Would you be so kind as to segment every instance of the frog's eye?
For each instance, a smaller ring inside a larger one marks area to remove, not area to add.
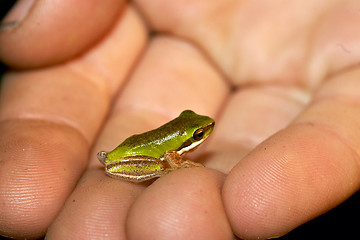
[[[204,136],[204,130],[205,129],[201,128],[197,130],[196,130],[193,135],[193,138],[197,141],[201,140]]]

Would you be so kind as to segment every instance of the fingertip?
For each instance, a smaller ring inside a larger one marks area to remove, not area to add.
[[[264,239],[284,235],[298,226],[310,220],[331,209],[354,193],[358,187],[359,168],[355,166],[354,155],[337,139],[323,131],[310,126],[300,125],[291,127],[280,132],[261,144],[238,164],[229,174],[224,184],[223,193],[224,204],[232,228],[237,236],[246,239]]]
[[[269,237],[282,234],[274,233],[274,229],[278,223],[274,218],[277,216],[270,214],[274,210],[272,205],[274,199],[270,200],[270,196],[265,196],[269,191],[263,191],[264,185],[262,187],[263,179],[256,178],[257,174],[256,167],[252,168],[243,163],[238,165],[230,172],[225,181],[223,189],[223,194],[224,206],[231,225],[235,235],[243,239],[265,239]]]
[[[3,121],[0,125],[0,132],[2,137],[0,141],[0,157],[1,161],[0,174],[0,234],[15,238],[37,238],[42,236],[59,211],[68,195],[74,187],[76,182],[86,165],[88,146],[81,135],[66,127],[58,126],[54,124],[45,124],[44,122],[28,121]],[[72,141],[65,141],[65,139],[72,139]]]
[[[109,239],[126,239],[125,226],[126,218],[128,210],[136,197],[143,191],[144,186],[108,177],[99,167],[90,167],[82,176],[76,187],[67,200],[59,214],[49,228],[46,234],[46,239],[86,239],[90,238]]]
[[[223,180],[223,175],[217,172],[204,168],[189,168],[178,170],[160,178],[144,191],[144,192],[135,202],[131,208],[128,216],[127,231],[129,239],[149,239],[150,236],[162,236],[163,239],[232,239],[232,233],[223,208],[220,192]]]

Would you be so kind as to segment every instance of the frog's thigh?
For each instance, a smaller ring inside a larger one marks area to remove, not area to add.
[[[135,182],[139,182],[148,180],[157,177],[159,177],[169,172],[165,163],[159,159],[146,156],[135,156],[137,157],[132,156],[132,157],[125,158],[118,162],[112,163],[106,165],[106,173],[112,177],[116,178],[125,179],[129,181]]]
[[[157,172],[153,172],[155,173],[140,175],[132,175],[120,173],[112,174],[108,174],[112,177],[115,178],[124,179],[128,181],[135,182],[140,182],[149,180],[153,178],[159,177],[167,173],[163,172],[161,173]]]
[[[169,164],[172,169],[172,170],[180,168],[197,167],[199,167],[203,166],[202,164],[194,162],[187,160],[183,160],[183,158],[175,151],[168,151],[164,154],[164,158]]]

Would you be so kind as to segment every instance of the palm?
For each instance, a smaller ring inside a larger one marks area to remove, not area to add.
[[[1,96],[0,118],[3,122],[0,129],[6,151],[1,152],[1,204],[9,207],[1,210],[2,221],[0,232],[14,232],[12,236],[40,236],[50,224],[48,236],[63,238],[76,235],[119,237],[139,239],[153,237],[171,239],[192,236],[196,239],[231,238],[233,232],[242,237],[266,237],[283,234],[341,202],[358,189],[360,171],[358,167],[356,147],[360,140],[355,132],[359,127],[358,123],[356,70],[345,71],[357,62],[359,53],[355,46],[357,36],[348,37],[358,30],[351,23],[356,14],[350,9],[358,9],[350,4],[324,2],[306,6],[301,1],[289,3],[285,6],[268,5],[261,7],[263,3],[230,1],[184,3],[136,0],[137,12],[130,6],[120,12],[112,30],[82,55],[58,66],[13,74],[5,76]],[[96,157],[96,151],[112,148],[129,135],[154,128],[176,116],[185,108],[214,117],[216,121],[215,131],[208,142],[188,157],[202,161],[208,168],[183,169],[164,176],[149,186],[130,183],[107,178]],[[159,33],[150,39],[140,16],[145,18],[152,31]],[[62,62],[67,56],[54,55],[50,62]],[[27,62],[18,58],[17,67],[27,67]],[[25,202],[16,199],[29,195],[36,196]],[[39,217],[30,224],[26,219],[35,215]],[[27,209],[24,214],[14,210],[20,207]],[[4,62],[13,56],[4,52]],[[37,206],[34,202],[42,202],[41,213]],[[40,56],[36,66],[44,65]],[[343,12],[347,12],[347,18],[343,19]],[[13,224],[6,224],[16,218]]]

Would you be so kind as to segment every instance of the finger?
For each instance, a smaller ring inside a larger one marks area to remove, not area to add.
[[[111,33],[90,52],[82,57],[65,65],[25,72],[17,72],[6,75],[3,80],[0,97],[0,124],[1,136],[7,136],[0,139],[1,150],[0,155],[0,203],[2,207],[0,211],[0,234],[18,238],[29,237],[33,238],[43,235],[47,228],[59,211],[87,164],[89,148],[93,141],[108,111],[112,95],[119,88],[145,43],[146,33],[142,23],[132,10],[124,10],[125,15],[120,15],[117,23]],[[112,59],[117,65],[109,61],[100,61],[108,58]]]
[[[16,68],[31,68],[55,64],[72,58],[82,53],[91,46],[108,32],[119,14],[123,5],[124,1],[106,1],[99,6],[97,1],[34,1],[24,0],[18,2],[8,15],[2,22],[0,36],[0,60],[10,66]]]
[[[81,181],[73,192],[74,196],[84,195],[81,199],[88,199],[82,204],[89,205],[82,208],[71,208],[71,201],[67,202],[66,206],[60,215],[62,220],[54,223],[49,232],[52,236],[59,234],[65,229],[71,229],[68,234],[75,232],[97,234],[106,232],[108,238],[117,238],[126,234],[135,234],[131,231],[142,231],[147,225],[139,225],[136,229],[132,227],[126,232],[124,226],[120,226],[115,223],[124,223],[128,214],[128,208],[134,201],[133,197],[128,197],[128,191],[133,191],[141,197],[142,188],[148,184],[140,185],[131,183],[133,190],[127,189],[128,183],[118,179],[112,179],[105,175],[103,167],[96,158],[96,152],[100,150],[111,150],[126,138],[134,134],[150,130],[160,126],[179,114],[182,110],[189,108],[199,113],[213,115],[224,100],[228,91],[227,85],[220,76],[197,50],[189,44],[182,41],[167,37],[157,37],[152,40],[126,86],[121,93],[115,104],[114,108],[91,155],[91,167],[97,176],[89,176],[89,178],[98,178],[105,179],[101,182],[94,180],[99,186],[88,187],[88,191],[81,191],[89,186],[88,181]],[[74,215],[80,215],[83,220],[78,223],[70,218]],[[103,196],[101,203],[91,196]],[[86,209],[92,208],[92,211],[82,211]],[[155,190],[152,194],[159,195]],[[136,222],[137,216],[132,219]],[[103,183],[110,181],[109,185]],[[108,209],[103,211],[105,205]],[[91,221],[85,219],[96,219]],[[178,231],[176,228],[171,231]]]
[[[356,69],[342,74],[329,80],[326,84],[316,95],[312,102],[303,114],[290,126],[261,144],[235,167],[230,173],[225,183],[223,191],[225,206],[233,228],[237,235],[244,238],[267,238],[284,234],[303,223],[329,210],[352,195],[360,186],[359,152],[358,147],[360,142],[359,104],[360,100],[358,95],[360,70]]]
[[[132,206],[128,216],[127,228],[129,239],[157,239],[159,235],[164,239],[232,239],[232,232],[223,208],[220,191],[223,183],[224,176],[215,171],[204,168],[192,168],[190,169],[182,169],[164,177],[147,188]]]
[[[153,42],[154,47],[150,49],[148,54],[144,56],[144,59],[139,67],[140,70],[135,72],[132,79],[127,86],[128,91],[121,94],[117,104],[115,106],[116,111],[133,109],[140,110],[153,109],[164,115],[174,117],[178,116],[180,112],[187,108],[193,109],[196,112],[200,112],[210,108],[213,116],[216,111],[221,106],[229,91],[229,85],[224,81],[222,77],[206,58],[196,49],[191,45],[184,42],[178,41],[174,38],[163,37]],[[156,76],[156,80],[158,84],[153,84],[154,78],[150,76]],[[176,86],[180,83],[181,88],[176,88]]]
[[[250,1],[190,1],[186,4],[182,1],[168,1],[158,0],[153,1],[135,0],[137,4],[150,23],[150,25],[155,31],[168,32],[196,43],[225,75],[236,84],[259,83],[284,83],[289,84],[290,78],[292,83],[311,86],[315,85],[328,75],[357,64],[360,54],[360,49],[357,43],[360,36],[359,28],[353,22],[359,20],[359,15],[355,9],[359,8],[359,1],[313,1],[309,2],[297,1],[278,2]]]
[[[141,194],[132,207],[128,217],[127,232],[130,239],[147,239],[151,236],[161,236],[172,239],[183,239],[190,235],[203,236],[198,239],[210,237],[232,236],[223,211],[218,193],[221,183],[219,178],[208,173],[203,175],[200,168],[195,169],[187,169],[183,171],[168,175],[158,180],[159,184],[147,190],[146,194]],[[163,90],[161,96],[154,95],[150,98],[146,87],[141,92],[148,100],[141,104],[141,108],[148,109],[152,106],[158,111],[159,106],[172,109],[177,109],[177,114],[184,109],[190,108],[200,112],[207,108],[207,112],[216,110],[224,100],[228,91],[227,86],[222,79],[204,59],[199,53],[186,45],[173,44],[171,40],[161,39],[153,43],[154,47],[146,57],[146,64],[140,66],[141,70],[134,75],[134,81],[129,84],[129,92],[139,90],[140,81],[144,81],[149,74],[159,67],[163,70],[156,76],[159,83],[154,86],[166,86],[167,92]],[[129,98],[132,94],[122,94],[117,109],[130,109],[124,100]],[[209,215],[209,223],[211,227],[204,229],[202,225]],[[209,200],[199,209],[199,204],[205,198]],[[203,189],[210,195],[200,194],[199,189]],[[168,56],[173,56],[174,62],[168,62]],[[156,61],[158,54],[165,57]],[[185,220],[179,228],[179,219],[181,215],[180,223]],[[198,195],[196,200],[194,195],[197,191]],[[205,213],[203,209],[212,209]],[[142,222],[140,231],[138,222]],[[162,102],[161,106],[155,102]],[[189,176],[196,175],[193,179]],[[150,203],[149,198],[154,198]],[[158,217],[154,215],[157,211]],[[174,185],[178,182],[182,184]],[[148,222],[151,218],[152,223]]]
[[[126,218],[128,210],[136,197],[143,191],[146,185],[135,184],[124,181],[118,181],[114,184],[114,180],[104,175],[97,167],[85,173],[75,190],[69,197],[65,203],[64,207],[48,230],[45,238],[52,239],[67,239],[70,237],[73,239],[91,239],[96,238],[103,239],[107,238],[118,239],[126,239],[125,228]]]

